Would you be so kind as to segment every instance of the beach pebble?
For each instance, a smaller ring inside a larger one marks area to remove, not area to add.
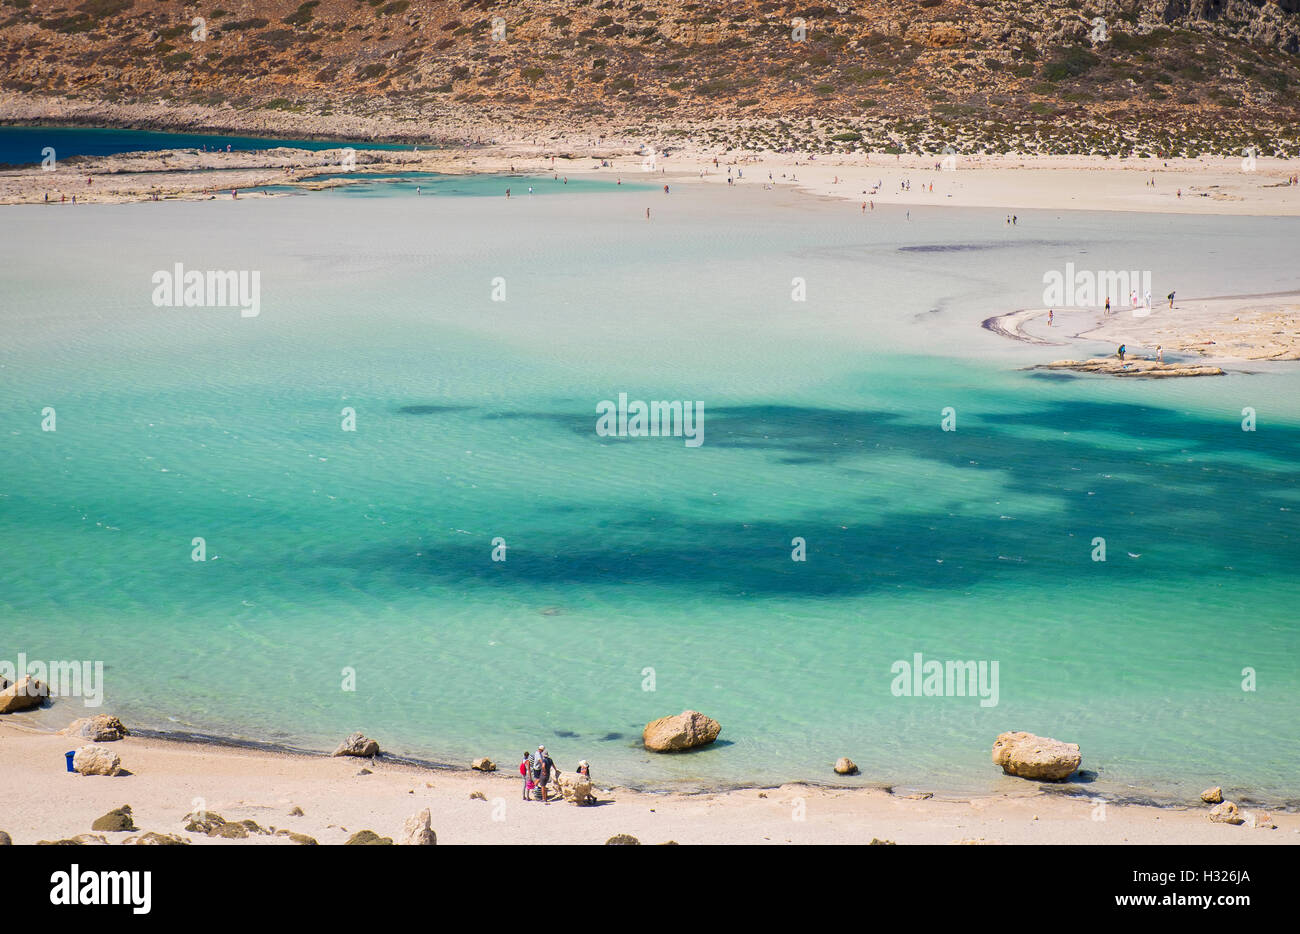
[[[618,834],[607,839],[605,845],[641,845],[639,839],[631,835],[625,834]]]
[[[841,757],[836,762],[834,766],[834,770],[837,774],[844,775],[854,775],[859,773],[859,768],[852,760],[846,757]]]
[[[99,746],[89,745],[82,747],[76,751],[73,761],[74,770],[83,775],[101,775],[114,776],[120,773],[120,757],[110,750]]]
[[[70,725],[62,730],[61,734],[78,736],[95,742],[107,742],[120,740],[130,733],[117,717],[102,714],[91,717],[74,720]]]
[[[643,743],[647,749],[657,752],[673,752],[708,745],[716,740],[721,731],[721,724],[698,711],[688,710],[677,715],[658,719],[647,724],[643,731]]]
[[[1063,780],[1077,770],[1081,762],[1080,746],[1024,732],[1005,732],[997,737],[992,750],[992,762],[1003,769],[1005,774],[1034,780],[1057,781]]]
[[[331,755],[336,757],[341,756],[373,757],[380,753],[380,748],[377,741],[370,739],[358,731],[349,735],[336,749]]]
[[[1236,804],[1230,801],[1226,801],[1211,808],[1208,816],[1211,822],[1239,825],[1243,823],[1243,819],[1240,815]]]
[[[485,757],[472,760],[471,768],[478,771],[489,772],[497,771],[497,766],[493,763],[491,759]]]
[[[480,791],[473,791],[469,796],[471,800],[482,800],[487,801],[486,797],[484,793]]]
[[[289,811],[289,816],[305,816],[303,811],[299,806],[295,806]]]
[[[401,836],[397,841],[398,845],[437,845],[436,833],[430,828],[431,814],[429,809],[425,808],[418,814],[407,819],[404,824]]]
[[[12,839],[8,833],[0,830],[0,846],[8,846],[12,845]]]
[[[84,833],[73,837],[52,841],[41,840],[37,842],[37,845],[108,845],[108,842],[104,836],[96,834]]]
[[[1221,787],[1216,786],[1203,791],[1200,795],[1200,799],[1204,802],[1210,804],[1220,804],[1223,800]]]

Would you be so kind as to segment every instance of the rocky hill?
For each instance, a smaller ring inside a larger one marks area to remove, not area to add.
[[[750,0],[443,0],[0,0],[0,120],[30,120],[57,113],[84,121],[331,134],[365,125],[381,135],[401,139],[476,138],[649,128],[660,137],[685,134],[731,146],[775,149],[807,146],[919,151],[1179,154],[1297,153],[1300,104],[1300,0],[861,0],[833,3]]]

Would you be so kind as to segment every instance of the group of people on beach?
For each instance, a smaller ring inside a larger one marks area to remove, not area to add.
[[[543,803],[549,803],[550,787],[558,784],[560,771],[546,750],[545,745],[539,745],[535,754],[524,753],[518,770],[523,779],[523,801],[540,799]],[[575,772],[590,781],[590,764],[585,760],[580,760]],[[588,793],[585,804],[595,804],[595,797]]]

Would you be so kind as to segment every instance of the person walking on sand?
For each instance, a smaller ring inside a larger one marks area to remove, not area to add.
[[[522,796],[525,801],[529,800],[530,793],[533,783],[530,774],[530,758],[529,754],[526,750],[522,756],[519,771],[523,779],[523,783]]]
[[[1125,357],[1126,349],[1126,345],[1122,344],[1118,348],[1117,354],[1120,361],[1124,361]]]
[[[1157,362],[1163,363],[1163,356],[1162,345],[1157,345],[1156,352],[1156,356]]]
[[[1051,309],[1049,309],[1048,318],[1048,322],[1049,326],[1053,326],[1054,316],[1054,311]]]
[[[1169,303],[1169,309],[1172,310],[1174,306],[1175,291],[1171,291],[1167,296]]]
[[[1109,296],[1106,297],[1104,315],[1108,316],[1111,312],[1111,304]]]

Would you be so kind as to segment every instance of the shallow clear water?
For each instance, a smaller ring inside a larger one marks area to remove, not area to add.
[[[1049,377],[1020,368],[1076,352],[1013,343],[978,328],[983,317],[1040,302],[1043,271],[1064,266],[1153,269],[1158,294],[1215,295],[1294,288],[1295,220],[1024,212],[1010,231],[997,210],[875,210],[778,192],[631,188],[530,197],[421,197],[397,184],[373,198],[339,191],[268,200],[4,209],[0,368],[0,657],[104,659],[109,708],[131,724],[325,749],[360,728],[394,752],[454,763],[485,753],[503,762],[544,741],[563,769],[587,757],[601,780],[647,786],[827,779],[836,756],[851,755],[867,778],[953,791],[1004,787],[988,753],[998,732],[1021,728],[1080,743],[1094,792],[1175,795],[1220,782],[1270,802],[1300,798],[1294,774],[1300,487],[1300,369],[1263,364],[1221,379],[1145,382]],[[250,319],[229,308],[155,309],[150,275],[180,262],[188,268],[260,270],[262,314]],[[633,399],[702,400],[706,440],[599,438],[595,405],[623,391]],[[924,658],[999,661],[999,705],[967,697],[894,697],[891,664]],[[723,722],[720,743],[691,756],[653,756],[638,748],[644,722],[692,706]],[[81,707],[65,700],[39,716],[59,727]],[[1258,409],[1258,431],[1241,431],[1242,407]],[[41,432],[42,407],[57,409],[57,432]],[[808,301],[791,302],[791,278],[807,280]],[[192,537],[207,539],[208,561],[191,561]],[[357,431],[340,431],[342,407],[356,409]],[[1094,537],[1106,537],[1108,561],[1090,560]],[[808,561],[791,561],[793,537],[806,538]],[[941,431],[941,409],[952,406],[958,430]],[[490,560],[496,536],[509,545],[505,563]],[[1257,670],[1258,690],[1241,690],[1244,667]],[[340,690],[343,668],[356,669],[356,691]],[[495,278],[505,279],[506,302],[491,301]]]

